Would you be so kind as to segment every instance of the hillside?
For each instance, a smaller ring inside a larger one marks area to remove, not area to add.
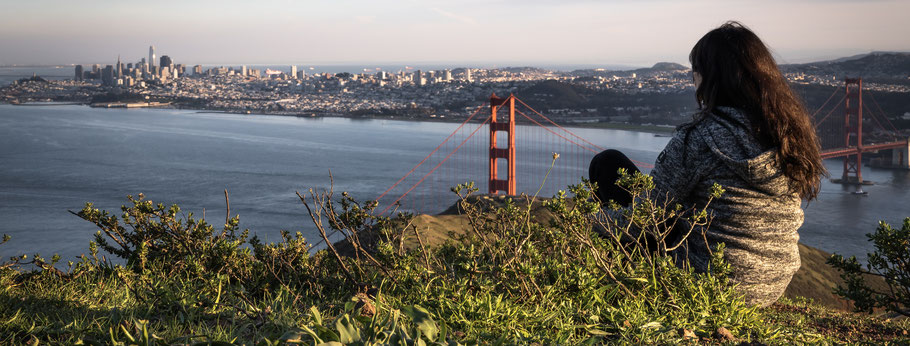
[[[842,311],[848,311],[852,308],[850,303],[836,296],[832,291],[836,286],[843,283],[837,271],[826,263],[831,254],[825,251],[800,243],[799,248],[801,260],[801,267],[792,280],[783,297],[795,300],[811,299],[814,303],[825,307]],[[457,208],[453,206],[439,215],[418,215],[412,222],[412,226],[421,231],[422,241],[428,246],[438,245],[452,239],[453,235],[466,233],[470,226],[466,217],[460,214]],[[540,202],[534,204],[532,211],[535,221],[546,222],[553,216]],[[496,205],[505,197],[492,198],[488,196],[481,196],[476,199],[487,205]],[[413,248],[419,246],[416,236],[409,235],[404,246]],[[881,289],[886,288],[884,282],[877,278],[870,278],[873,282],[875,287]]]
[[[816,62],[801,64],[789,64],[780,66],[783,72],[799,72],[818,75],[832,75],[840,77],[847,76],[854,77],[859,76],[869,81],[888,82],[893,83],[910,84],[910,53],[902,52],[873,52],[873,53],[828,61]]]

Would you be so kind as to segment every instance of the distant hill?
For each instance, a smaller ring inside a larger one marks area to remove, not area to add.
[[[815,62],[816,63],[822,63],[827,62],[832,63],[841,62],[860,59],[871,55],[894,54],[910,54],[910,52],[885,51],[884,51],[871,51],[873,52],[859,54],[851,56],[838,58],[830,60],[826,60]]]
[[[834,75],[842,78],[846,76],[853,77],[857,76],[873,81],[903,84],[910,84],[910,52],[895,52],[876,51],[832,60],[797,64],[780,64],[781,71],[795,73],[801,72],[818,75]],[[584,69],[572,71],[570,74],[581,77],[593,77],[597,76],[606,77],[616,76],[621,77],[629,77],[633,72],[643,77],[654,73],[667,72],[686,71],[690,69],[688,66],[671,62],[659,62],[651,67],[625,70]]]
[[[634,71],[648,72],[665,71],[680,71],[689,70],[689,67],[677,63],[669,62],[658,62],[650,68],[641,68]]]
[[[548,71],[541,68],[525,66],[520,67],[506,67],[498,69],[501,71],[513,73],[543,73]]]
[[[690,69],[689,67],[681,64],[670,62],[659,62],[651,67],[633,69],[629,70],[616,70],[594,69],[585,69],[572,71],[570,74],[575,76],[590,77],[598,76],[603,77],[610,77],[614,76],[621,77],[629,77],[634,73],[640,76],[647,76],[655,73],[668,72],[673,72],[686,71]]]
[[[579,87],[566,83],[554,80],[546,80],[521,91],[520,94],[528,96],[529,98],[546,100],[548,108],[574,108],[580,106],[585,100],[581,95],[584,91],[579,89]]]
[[[854,56],[827,61],[798,64],[788,64],[779,66],[784,72],[832,75],[840,77],[862,77],[866,79],[893,82],[910,83],[910,52],[873,52]]]

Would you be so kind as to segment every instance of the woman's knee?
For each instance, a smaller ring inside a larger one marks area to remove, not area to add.
[[[621,152],[617,150],[613,149],[607,149],[597,154],[592,160],[592,164],[595,162],[615,162],[619,159],[627,159],[625,155]]]

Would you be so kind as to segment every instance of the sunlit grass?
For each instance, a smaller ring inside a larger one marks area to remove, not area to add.
[[[642,243],[596,233],[597,226],[620,234],[624,222],[638,222],[635,228],[654,236],[666,231],[637,215],[686,218],[695,225],[705,224],[703,212],[654,203],[648,196],[649,177],[639,174],[622,180],[637,198],[625,219],[603,220],[588,184],[581,184],[544,201],[529,196],[500,199],[478,198],[470,182],[452,189],[461,197],[458,207],[469,227],[447,236],[443,242],[424,243],[409,214],[390,218],[373,216],[375,202],[359,203],[345,194],[341,199],[316,191],[301,196],[324,239],[339,232],[346,240],[315,252],[301,235],[285,232],[277,243],[263,243],[238,229],[239,219],[229,217],[223,227],[216,227],[170,207],[132,198],[119,218],[88,205],[78,215],[98,225],[100,232],[89,248],[90,254],[70,264],[55,262],[62,272],[53,271],[40,256],[16,257],[0,273],[0,343],[103,344],[180,344],[202,342],[253,344],[344,342],[369,344],[414,343],[418,338],[428,343],[540,343],[545,344],[730,342],[717,333],[727,329],[737,340],[770,343],[860,341],[864,334],[832,333],[820,319],[833,316],[809,303],[788,301],[765,310],[747,306],[728,283],[720,246],[710,274],[676,266],[662,247],[653,253]],[[844,314],[835,325],[891,328],[888,340],[899,340],[908,323]],[[114,265],[102,258],[113,254],[123,258],[125,265]],[[36,265],[45,269],[30,270],[24,265]]]

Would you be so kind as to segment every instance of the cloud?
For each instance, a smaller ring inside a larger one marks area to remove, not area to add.
[[[447,11],[441,9],[436,7],[429,8],[439,14],[445,17],[459,21],[466,24],[472,25],[476,25],[478,24],[476,20],[470,17],[460,15]]]

